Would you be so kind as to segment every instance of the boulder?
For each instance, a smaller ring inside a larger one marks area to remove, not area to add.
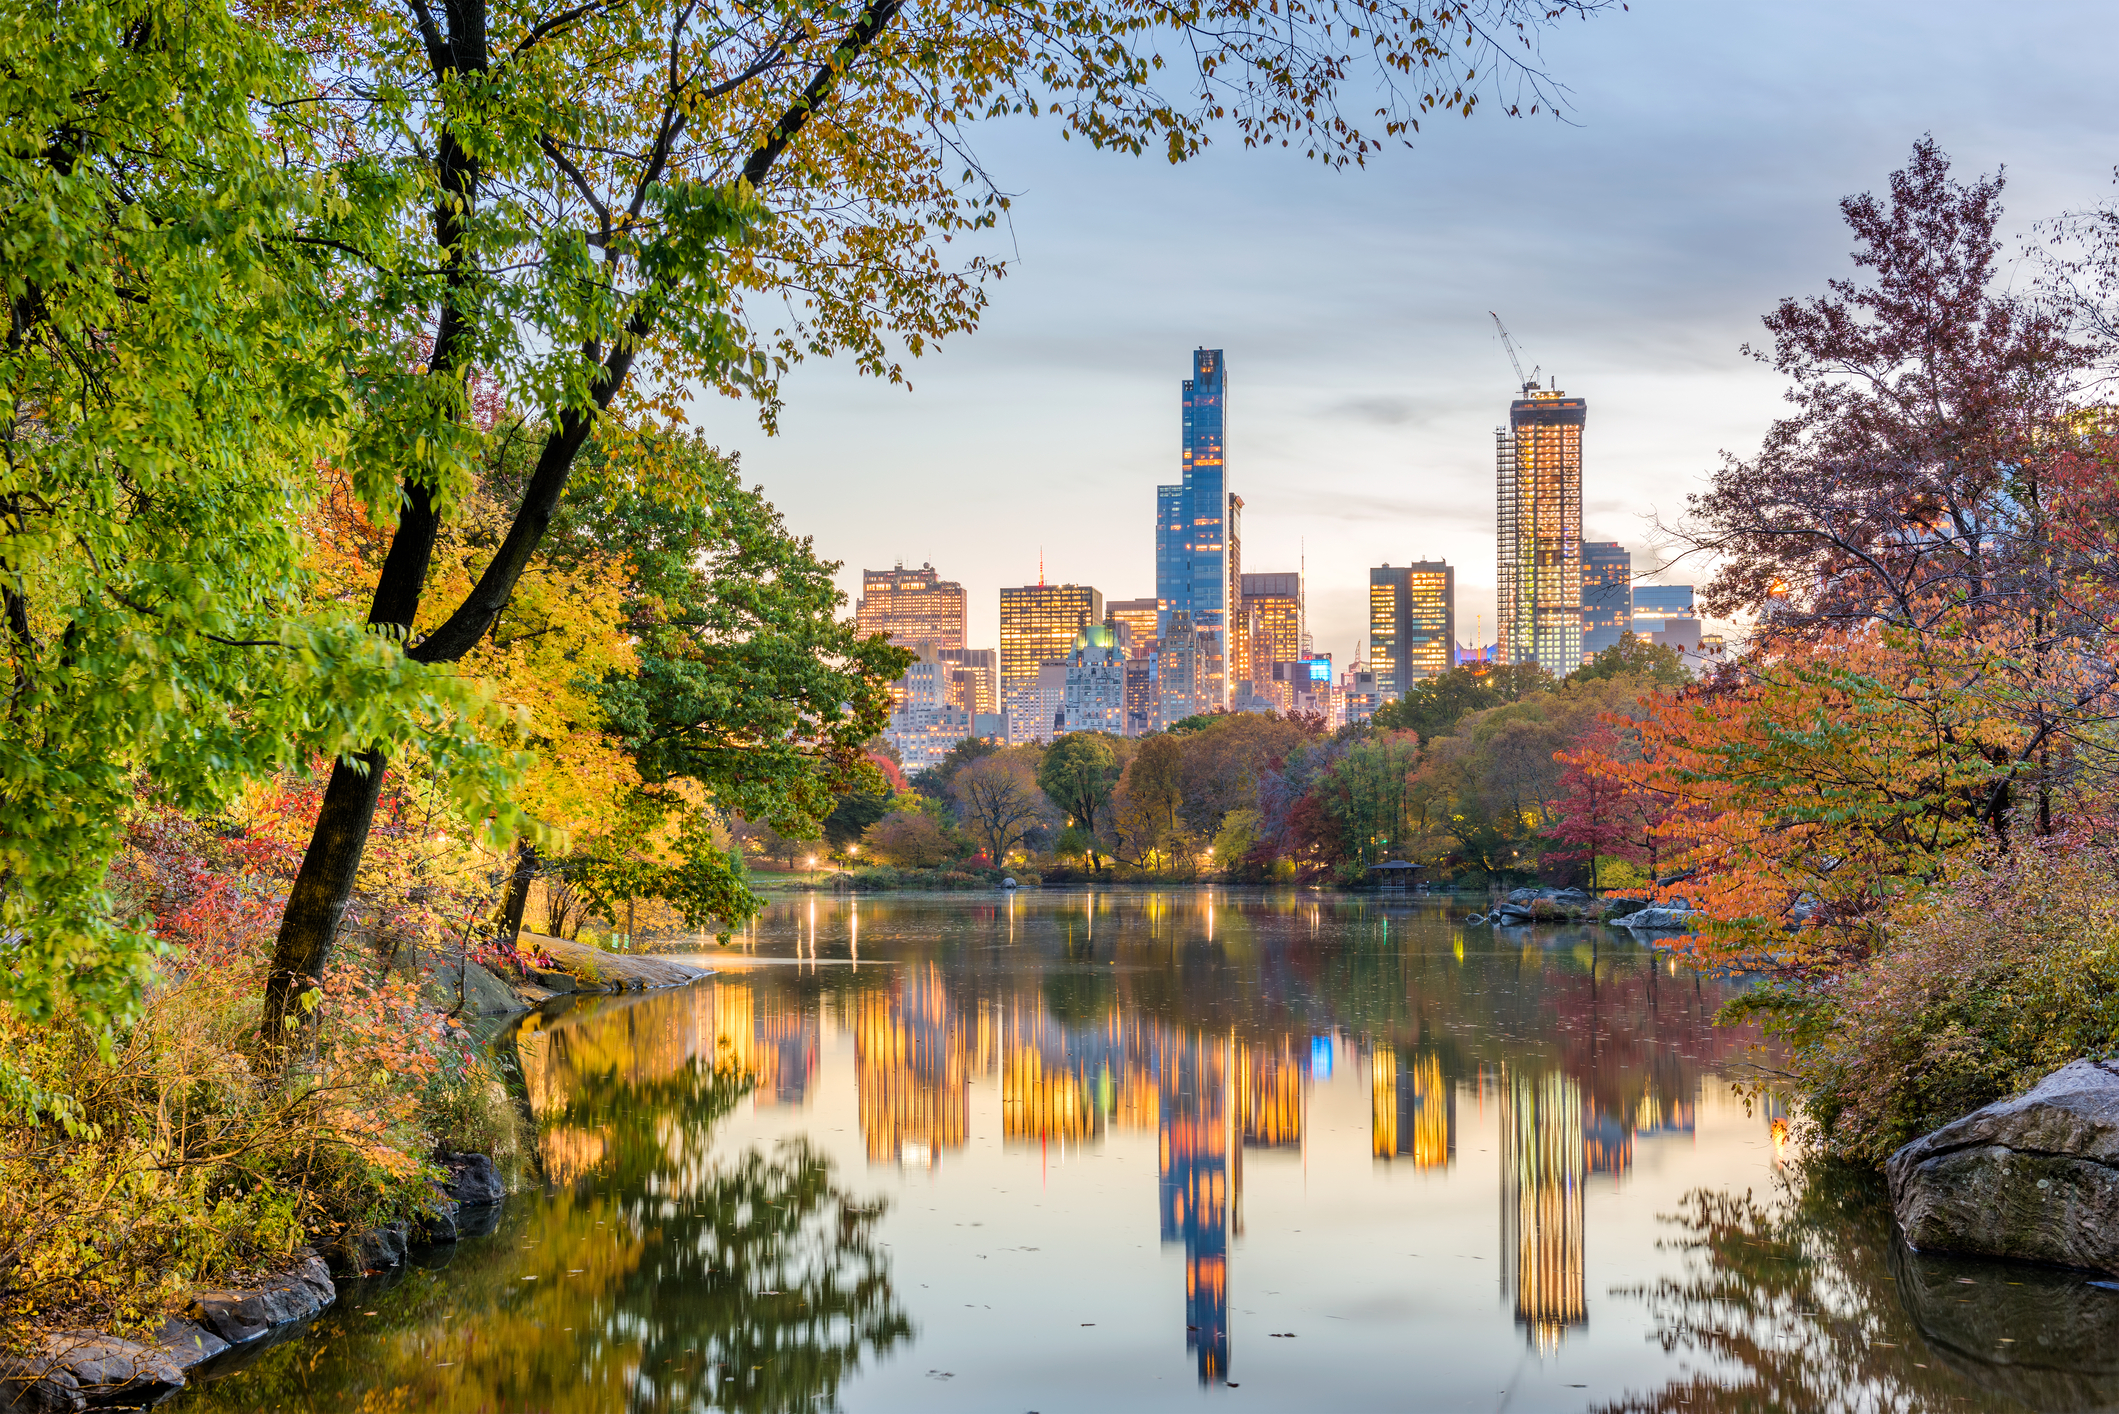
[[[1602,916],[1608,920],[1616,920],[1628,917],[1649,907],[1648,901],[1643,898],[1620,897],[1602,900]]]
[[[2029,1260],[2119,1273],[2119,1063],[2082,1060],[2056,1070],[2026,1094],[1991,1104],[1903,1146],[1885,1164],[1894,1211],[1907,1242],[1916,1249]]]
[[[506,1195],[506,1188],[492,1159],[485,1154],[444,1152],[436,1154],[436,1161],[447,1172],[441,1186],[446,1196],[466,1208],[499,1204]]]
[[[196,1288],[185,1316],[234,1347],[262,1339],[289,1325],[314,1317],[336,1299],[336,1290],[325,1262],[312,1253],[293,1269],[252,1289]]]
[[[411,1238],[411,1224],[399,1221],[363,1230],[346,1232],[325,1251],[325,1259],[332,1275],[342,1278],[357,1277],[394,1269],[403,1265]]]
[[[145,1408],[166,1398],[186,1385],[183,1370],[167,1352],[138,1342],[88,1330],[69,1330],[46,1336],[36,1350],[12,1363],[3,1379],[9,1410],[79,1410],[91,1408]]]
[[[1688,931],[1697,926],[1697,919],[1692,909],[1674,906],[1645,906],[1624,916],[1612,919],[1616,926],[1639,931]]]
[[[196,1322],[179,1317],[173,1317],[164,1321],[154,1334],[152,1343],[170,1357],[180,1369],[188,1370],[230,1349],[229,1343]]]
[[[522,947],[536,946],[573,980],[572,990],[587,992],[637,991],[682,985],[709,975],[711,971],[657,956],[610,953],[582,942],[526,933],[521,936]]]

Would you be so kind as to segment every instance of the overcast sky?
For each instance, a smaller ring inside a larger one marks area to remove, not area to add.
[[[1230,486],[1244,497],[1244,568],[1290,571],[1305,552],[1316,647],[1344,664],[1365,632],[1366,567],[1441,555],[1458,567],[1460,640],[1494,636],[1494,434],[1514,384],[1486,311],[1498,309],[1526,355],[1590,405],[1585,444],[1586,535],[1645,549],[1649,514],[1677,512],[1725,451],[1749,452],[1781,405],[1779,379],[1738,353],[1775,301],[1851,272],[1839,198],[1883,185],[1923,132],[1932,132],[1964,178],[2007,164],[2008,229],[2110,199],[2119,148],[2108,77],[2119,6],[2103,3],[1635,0],[1630,10],[1562,26],[1544,41],[1545,64],[1572,89],[1568,117],[1431,119],[1414,147],[1339,173],[1226,141],[1191,165],[1100,154],[1037,121],[975,129],[978,152],[1015,201],[1012,273],[996,285],[983,328],[914,363],[910,393],[819,362],[789,377],[781,435],[767,438],[740,404],[702,402],[694,415],[830,559],[853,595],[862,568],[928,561],[970,590],[972,645],[996,644],[998,588],[1046,579],[1094,584],[1110,599],[1152,595],[1154,486],[1178,479],[1179,389],[1197,344],[1226,349],[1230,382]]]

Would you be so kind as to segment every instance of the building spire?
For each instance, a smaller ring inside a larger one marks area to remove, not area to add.
[[[1041,588],[1045,585],[1045,574],[1043,554],[1041,545],[1039,555],[1039,584]]]

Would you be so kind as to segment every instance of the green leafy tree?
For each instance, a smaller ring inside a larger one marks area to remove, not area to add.
[[[1377,729],[1414,732],[1424,743],[1451,733],[1467,714],[1515,702],[1553,688],[1554,679],[1537,664],[1505,664],[1488,667],[1458,667],[1421,681],[1396,700],[1378,709],[1372,719]]]
[[[1047,747],[1037,766],[1037,784],[1082,835],[1081,846],[1072,852],[1088,856],[1094,869],[1098,865],[1092,840],[1101,820],[1105,817],[1120,776],[1121,761],[1112,736],[1099,732],[1078,732],[1064,735]]]
[[[1691,681],[1691,676],[1684,667],[1677,652],[1667,645],[1658,645],[1629,631],[1623,634],[1618,644],[1597,654],[1592,660],[1569,675],[1566,682],[1583,682],[1626,678],[1649,683],[1662,688],[1675,688]]]
[[[355,759],[389,741],[416,770],[448,783],[465,815],[508,828],[519,818],[506,792],[513,758],[460,729],[479,714],[472,687],[407,660],[393,640],[366,633],[355,615],[305,604],[299,521],[316,496],[315,464],[340,448],[350,395],[336,355],[355,311],[332,303],[317,251],[300,239],[329,203],[278,159],[309,150],[283,120],[300,83],[286,51],[217,6],[91,3],[0,11],[0,272],[9,322],[0,362],[0,936],[9,940],[0,1001],[40,1019],[69,1002],[98,1019],[129,1012],[156,943],[115,915],[105,879],[145,783],[167,804],[213,813],[256,777],[303,767],[312,753]]]

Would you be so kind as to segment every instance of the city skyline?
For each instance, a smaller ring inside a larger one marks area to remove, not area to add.
[[[1035,580],[1041,542],[1049,573],[1133,598],[1155,589],[1137,537],[1097,535],[1090,508],[1125,526],[1154,516],[1153,485],[1169,481],[1171,353],[1201,344],[1226,349],[1240,381],[1236,483],[1247,501],[1246,563],[1278,570],[1311,550],[1310,618],[1317,645],[1344,663],[1367,625],[1365,567],[1427,557],[1458,564],[1460,637],[1494,637],[1491,431],[1514,383],[1487,314],[1498,309],[1534,364],[1595,402],[1598,424],[1583,533],[1623,544],[1650,569],[1647,513],[1677,514],[1726,452],[1749,456],[1783,408],[1781,378],[1740,352],[1761,339],[1760,316],[1846,260],[1840,197],[1880,189],[1915,137],[1931,131],[1967,175],[2008,167],[2005,255],[2016,260],[2041,219],[2109,197],[2111,160],[2092,141],[2099,123],[2066,78],[2115,27],[2110,7],[2063,3],[2040,13],[2092,39],[2058,59],[2029,36],[1993,44],[1988,19],[1964,4],[1931,7],[1912,30],[1886,8],[1798,3],[1768,12],[1652,5],[1547,35],[1548,58],[1573,89],[1569,120],[1424,122],[1415,150],[1385,150],[1357,177],[1227,143],[1179,169],[1087,151],[1034,122],[985,129],[979,154],[1017,195],[997,253],[1020,261],[993,293],[981,332],[904,363],[911,392],[817,360],[795,370],[776,438],[735,402],[701,399],[692,417],[831,559],[851,595],[862,567],[931,558],[973,588],[973,641],[994,642],[992,586]],[[1495,171],[1532,169],[1567,225],[1530,221],[1490,198]],[[1206,209],[1247,236],[1172,259]],[[855,468],[941,493],[884,501],[860,492]],[[1706,571],[1689,565],[1666,578],[1704,584]],[[1670,106],[1690,102],[1686,125],[1671,132]],[[1074,212],[1120,213],[1088,224]]]

